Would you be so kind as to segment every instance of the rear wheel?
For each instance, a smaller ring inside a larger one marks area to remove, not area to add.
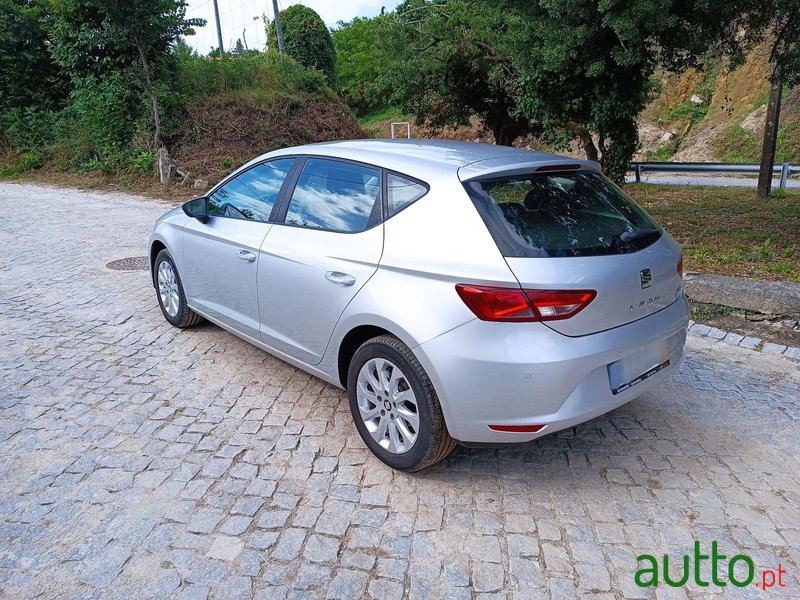
[[[439,462],[451,453],[455,445],[447,430],[439,402],[432,384],[425,371],[409,348],[393,336],[385,335],[370,339],[358,349],[349,366],[347,387],[350,409],[359,434],[370,449],[381,461],[398,470],[416,471]]]
[[[174,263],[166,250],[161,250],[157,256],[154,265],[155,279],[157,295],[160,307],[164,316],[169,323],[178,328],[185,328],[201,322],[203,318],[188,307],[181,281]]]

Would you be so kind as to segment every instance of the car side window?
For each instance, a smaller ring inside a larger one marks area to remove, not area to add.
[[[340,232],[358,232],[363,231],[380,220],[380,201],[381,174],[379,169],[336,160],[313,158],[309,158],[306,162],[293,192],[285,220],[286,224]]]
[[[404,208],[417,200],[423,196],[428,192],[428,187],[421,183],[394,173],[387,174],[387,199],[388,211],[387,218],[392,216]]]
[[[244,172],[227,183],[210,195],[209,200],[209,215],[264,222],[268,221],[282,186],[295,159],[279,159],[258,165]]]

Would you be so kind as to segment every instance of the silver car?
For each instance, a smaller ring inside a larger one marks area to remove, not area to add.
[[[600,173],[597,163],[499,146],[455,142],[369,140],[337,142],[283,149],[258,157],[220,182],[209,193],[163,215],[154,227],[149,254],[153,281],[164,317],[175,327],[187,327],[205,319],[329,383],[346,389],[355,425],[364,442],[379,459],[397,470],[418,470],[445,458],[457,444],[478,445],[524,442],[582,423],[628,402],[662,382],[682,361],[689,310],[683,293],[681,248],[650,216]]]

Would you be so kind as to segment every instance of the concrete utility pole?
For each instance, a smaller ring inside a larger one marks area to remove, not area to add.
[[[216,23],[217,32],[219,49],[220,58],[223,58],[224,53],[223,42],[219,13],[218,4],[218,0],[213,0],[213,4]]]
[[[272,0],[274,15],[274,21],[276,30],[276,34],[280,56],[284,54],[284,48],[282,31],[277,0]]]

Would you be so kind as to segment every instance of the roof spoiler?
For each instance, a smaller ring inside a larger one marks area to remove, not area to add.
[[[537,160],[520,161],[519,155],[510,155],[473,162],[459,168],[458,173],[460,180],[464,182],[501,176],[527,175],[537,173],[549,173],[585,171],[594,171],[598,172],[602,170],[600,164],[594,161],[574,159],[566,157],[549,157]]]

